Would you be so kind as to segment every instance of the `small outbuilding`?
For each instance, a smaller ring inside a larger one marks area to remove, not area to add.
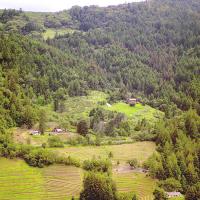
[[[137,104],[137,99],[135,98],[128,98],[126,102],[128,103],[126,104],[129,104],[131,106],[135,106],[136,102]]]
[[[179,192],[166,192],[166,193],[168,197],[168,198],[181,197],[183,195]]]
[[[32,130],[30,134],[33,135],[40,135],[40,132],[37,130]]]
[[[64,131],[62,129],[58,128],[54,128],[53,131],[53,133],[62,133]]]

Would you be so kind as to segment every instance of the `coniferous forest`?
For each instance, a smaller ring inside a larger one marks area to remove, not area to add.
[[[124,4],[116,6],[100,7],[96,6],[84,7],[75,6],[68,10],[52,13],[37,13],[11,9],[0,10],[0,156],[10,158],[23,158],[30,166],[42,167],[56,162],[78,166],[81,165],[71,158],[58,157],[44,148],[33,147],[29,145],[17,144],[13,141],[11,127],[24,127],[31,129],[35,124],[44,122],[46,117],[42,113],[41,107],[53,103],[55,111],[62,109],[63,103],[67,98],[86,96],[90,90],[101,91],[108,95],[108,102],[112,104],[126,99],[131,94],[141,98],[143,103],[163,112],[165,117],[159,120],[151,129],[152,138],[148,139],[156,143],[156,152],[143,163],[143,167],[148,171],[150,177],[158,179],[157,187],[154,192],[154,198],[158,200],[167,199],[164,191],[178,191],[185,195],[185,200],[200,200],[200,194],[200,0],[150,0],[145,2]],[[84,181],[84,188],[79,199],[119,199],[110,177],[103,173],[99,175],[89,174]],[[110,117],[109,113],[99,110],[90,111],[90,117],[95,123]],[[92,197],[92,182],[96,180],[97,187],[108,187],[112,188],[102,196]],[[87,135],[89,127],[82,121],[76,126],[83,135]],[[123,116],[114,115],[115,119],[110,121],[110,126],[118,127],[117,123],[121,123]],[[46,30],[56,30],[54,36],[44,37]],[[99,170],[101,163],[88,163]],[[104,163],[104,170],[109,173],[106,167],[109,163]],[[60,35],[59,30],[69,30]],[[41,125],[41,130],[46,128]]]

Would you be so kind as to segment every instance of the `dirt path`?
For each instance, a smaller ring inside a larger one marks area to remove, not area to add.
[[[128,165],[120,165],[115,167],[114,166],[113,171],[116,173],[128,173],[133,172],[142,173],[146,173],[147,171],[145,169],[141,168],[133,168]]]

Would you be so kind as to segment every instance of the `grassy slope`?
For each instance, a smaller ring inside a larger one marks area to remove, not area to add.
[[[62,154],[66,156],[71,156],[82,161],[93,158],[94,157],[99,158],[99,157],[103,158],[107,158],[110,151],[111,152],[112,152],[114,157],[113,158],[115,165],[118,160],[122,163],[126,163],[126,161],[133,158],[137,158],[140,162],[142,162],[148,158],[155,150],[155,144],[152,142],[136,142],[138,143],[128,144],[117,145],[105,146],[101,146],[97,147],[93,146],[84,146],[68,147],[57,149],[55,149],[55,151]]]
[[[153,192],[156,186],[156,180],[153,179],[149,177],[146,177],[146,175],[142,173],[138,173],[131,172],[127,173],[123,173],[119,174],[115,173],[113,174],[113,178],[116,183],[117,188],[120,194],[121,193],[125,194],[129,197],[133,196],[134,193],[138,194],[137,195],[140,199],[151,200],[153,199]]]
[[[90,91],[88,96],[76,97],[68,97],[66,101],[65,102],[65,108],[66,108],[64,113],[57,113],[52,110],[53,105],[49,105],[45,107],[46,111],[48,112],[49,120],[49,121],[54,122],[59,122],[61,118],[66,118],[67,116],[75,120],[79,120],[79,119],[88,117],[89,112],[94,108],[98,106],[98,102],[105,101],[106,101],[107,96],[108,95],[104,93],[99,91]],[[121,102],[118,103],[114,104],[110,107],[106,106],[106,105],[102,107],[105,109],[111,110],[113,111],[125,113],[129,118],[136,120],[140,120],[144,118],[148,119],[146,120],[154,121],[158,118],[163,116],[163,113],[147,105],[144,106],[140,104],[138,104],[134,107],[130,107],[128,104]]]
[[[132,107],[127,104],[123,102],[119,102],[114,104],[110,107],[108,106],[104,106],[105,109],[109,110],[123,113],[129,117],[130,119],[134,119],[135,121],[140,120],[144,119],[143,118],[147,119],[147,120],[152,122],[156,120],[158,118],[163,116],[163,114],[162,112],[151,107],[147,105],[143,106],[142,104],[137,104],[133,107]]]
[[[64,200],[71,199],[72,196],[78,196],[81,190],[82,184],[82,173],[81,169],[69,166],[56,165],[41,169],[29,167],[26,163],[21,160],[11,160],[0,158],[0,199],[3,200],[28,200],[26,199],[33,200]]]
[[[47,40],[49,37],[49,39],[53,39],[54,38],[56,34],[61,35],[63,35],[69,33],[73,33],[74,31],[73,29],[67,28],[62,28],[58,29],[46,29],[46,30],[42,35],[45,40]]]
[[[69,200],[73,196],[78,197],[82,187],[82,180],[83,174],[82,170],[74,167],[58,165],[54,165],[46,168],[41,169],[29,167],[27,164],[20,160],[11,160],[0,158],[0,199],[3,200],[63,200]],[[150,178],[145,176],[145,174],[131,172],[119,174],[115,172],[113,174],[113,178],[116,183],[119,193],[125,193],[130,196],[135,193],[142,199],[148,200],[152,199],[152,192],[155,186],[156,181]]]
[[[44,182],[44,181],[39,169],[35,168],[32,168],[27,165],[22,161],[18,160],[13,160],[1,159],[0,157],[0,199],[3,200],[26,200],[28,199],[33,200],[37,200],[41,199],[41,196],[45,193]]]

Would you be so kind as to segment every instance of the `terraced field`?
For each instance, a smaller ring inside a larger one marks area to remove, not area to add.
[[[73,197],[71,196],[78,197],[82,187],[82,179],[83,173],[81,169],[69,166],[55,165],[41,169],[29,167],[24,161],[20,160],[11,160],[0,158],[0,199],[3,200],[62,200],[68,200]],[[141,200],[152,200],[152,193],[155,187],[156,181],[142,173],[129,172],[125,172],[119,173],[115,171],[113,174],[113,178],[116,183],[118,191],[122,193],[128,194],[130,198],[135,192]]]
[[[82,170],[79,168],[77,168],[69,166],[68,167],[64,166],[56,165],[54,165],[49,167],[42,169],[42,173],[44,178],[44,183],[46,194],[46,199],[50,199],[54,200],[55,199],[62,200],[66,199],[66,196],[70,198],[70,197],[75,196],[79,196],[82,186]]]
[[[18,160],[9,160],[1,158],[0,161],[0,199],[3,200],[28,200],[26,199],[35,200],[39,200],[44,193],[45,193],[44,182],[42,175],[40,172],[40,170],[36,168],[32,168],[27,165],[22,161]]]
[[[57,149],[55,149],[55,151],[61,154],[66,156],[70,156],[79,160],[83,161],[87,159],[90,159],[94,157],[99,158],[99,157],[103,158],[107,158],[109,153],[112,152],[113,154],[113,160],[115,164],[118,160],[121,163],[126,163],[127,160],[135,158],[139,160],[141,163],[149,157],[155,150],[155,143],[151,142],[135,142],[137,143],[129,144],[116,145],[102,146],[97,147],[95,146],[82,146],[68,147]]]
[[[82,182],[82,173],[80,169],[73,167],[58,165],[56,165],[41,169],[29,167],[24,161],[20,160],[11,160],[0,158],[0,200],[66,200],[71,199],[72,196],[78,196],[81,190]]]
[[[136,193],[140,200],[153,200],[153,196],[152,194],[156,186],[156,181],[153,179],[149,177],[148,177],[143,173],[127,172],[129,173],[119,173],[115,172],[113,175],[113,179],[115,180],[117,187],[118,191],[121,193],[127,194],[127,196],[131,197],[135,193]]]

